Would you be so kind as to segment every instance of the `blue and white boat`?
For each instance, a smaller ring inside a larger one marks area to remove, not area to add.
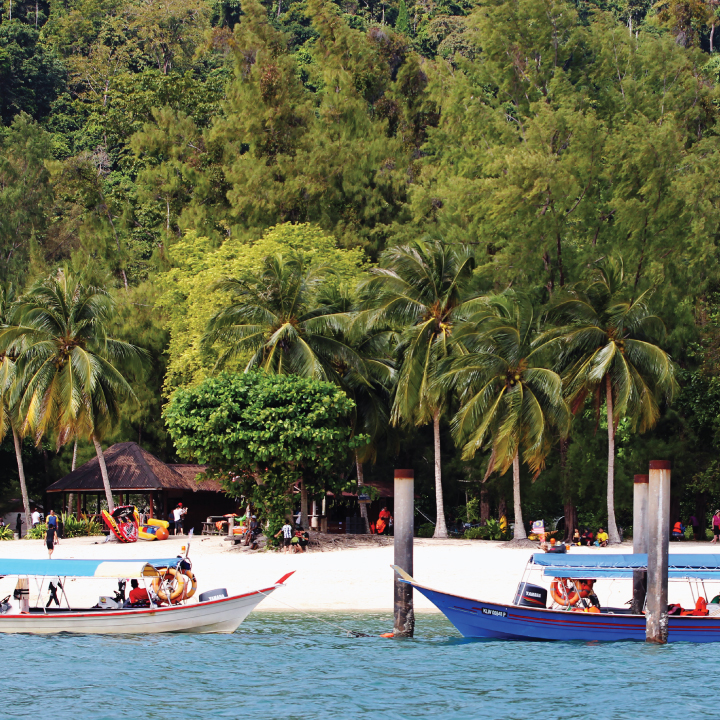
[[[519,640],[557,640],[600,641],[645,640],[646,620],[644,614],[633,614],[629,608],[600,607],[593,589],[594,581],[619,578],[632,579],[634,571],[647,570],[647,554],[576,554],[536,553],[531,557],[513,602],[504,604],[465,597],[420,585],[412,577],[395,567],[400,577],[433,603],[450,621],[464,637],[473,638]],[[705,601],[718,592],[710,590],[705,585],[720,582],[720,554],[670,554],[668,579],[690,582],[697,607],[686,612],[708,612],[702,615],[669,615],[668,642],[720,642],[720,604],[708,604],[705,611]],[[526,582],[531,572],[540,572],[543,577],[551,580],[550,599],[546,587]]]
[[[196,633],[233,633],[259,603],[283,584],[292,573],[288,573],[271,586],[239,595],[229,596],[224,588],[202,592],[196,596],[197,582],[186,557],[148,560],[120,560],[48,559],[42,560],[0,559],[0,578],[17,579],[14,591],[0,602],[0,633],[56,634],[61,633],[106,634],[140,634],[173,632]],[[82,579],[97,579],[100,589],[107,593],[111,580],[121,583],[114,596],[102,595],[93,607],[74,601],[70,589],[73,580]],[[137,579],[138,587],[147,589],[147,598],[136,603],[124,598],[125,582]]]

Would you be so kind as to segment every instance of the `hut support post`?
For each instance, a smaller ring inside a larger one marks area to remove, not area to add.
[[[148,509],[149,507],[148,515],[149,519],[153,519],[153,498],[152,494],[148,494]]]
[[[648,492],[649,476],[645,474],[634,475],[633,529],[633,554],[646,554],[648,550]],[[644,608],[647,589],[647,570],[634,570],[633,575],[633,598],[631,612],[635,614],[641,614]]]
[[[394,564],[412,576],[413,570],[414,501],[414,470],[402,469],[396,469],[394,477]],[[413,637],[414,629],[414,621],[413,590],[412,586],[404,582],[396,575],[394,579],[394,637]]]
[[[77,518],[79,519],[81,515],[81,493],[79,492],[75,495],[77,495]]]
[[[648,562],[647,587],[646,641],[659,644],[667,644],[668,628],[668,567],[670,504],[670,485],[671,473],[669,461],[650,461],[648,492]]]

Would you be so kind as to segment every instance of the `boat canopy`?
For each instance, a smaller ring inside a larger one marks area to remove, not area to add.
[[[535,553],[531,559],[531,563],[542,567],[544,577],[576,578],[631,578],[634,570],[647,570],[647,554],[585,554],[581,555],[552,553]],[[701,580],[720,580],[720,554],[669,554],[668,576],[670,579]]]
[[[0,559],[0,576],[78,577],[112,578],[123,579],[158,576],[157,567],[176,567],[182,558],[176,558],[147,560],[98,560],[76,559]]]

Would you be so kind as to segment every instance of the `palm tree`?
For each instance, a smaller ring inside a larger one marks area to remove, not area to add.
[[[213,287],[230,293],[230,302],[210,319],[203,341],[207,348],[217,342],[225,346],[218,360],[218,366],[237,355],[250,355],[244,371],[259,368],[274,374],[290,374],[343,384],[342,378],[354,370],[362,377],[366,368],[362,359],[346,340],[345,335],[352,323],[347,297],[341,293],[327,293],[325,283],[335,272],[328,266],[309,263],[300,252],[286,255],[279,254],[265,258],[261,272],[221,281]],[[301,483],[301,523],[307,525],[307,491],[304,479]]]
[[[97,454],[109,509],[115,509],[100,440],[104,434],[118,419],[120,400],[136,397],[121,370],[139,370],[144,353],[133,345],[108,337],[107,329],[115,307],[109,294],[100,289],[84,285],[77,277],[62,270],[32,288],[18,308],[18,319],[0,331],[0,347],[10,344],[21,344],[21,351],[17,360],[17,371],[23,382],[18,404],[23,421],[22,431],[33,433],[37,442],[50,433],[55,433],[58,448],[71,438],[85,437],[93,441]]]
[[[604,394],[608,429],[607,505],[609,538],[611,543],[620,543],[614,509],[614,476],[615,434],[619,420],[624,417],[630,418],[633,430],[638,429],[642,432],[653,427],[659,418],[658,398],[663,397],[670,403],[676,387],[674,366],[670,357],[653,341],[664,335],[664,326],[661,320],[649,311],[650,290],[633,299],[626,286],[622,262],[611,258],[598,268],[595,279],[585,285],[572,286],[555,300],[549,316],[565,324],[547,333],[545,344],[558,352],[568,400],[574,409],[580,408],[589,393]]]
[[[478,450],[490,446],[492,450],[488,474],[496,469],[503,475],[512,465],[515,521],[514,540],[527,539],[522,516],[520,489],[520,454],[536,477],[543,468],[555,430],[562,436],[566,433],[569,415],[562,393],[562,382],[559,375],[546,367],[542,349],[535,346],[540,330],[538,316],[529,300],[510,292],[488,298],[486,311],[481,314],[476,328],[466,327],[455,341],[465,347],[467,353],[445,361],[439,384],[447,389],[457,388],[462,406],[452,420],[453,435],[463,446],[462,459],[471,459]]]
[[[21,443],[17,419],[15,413],[18,389],[16,361],[19,350],[17,344],[10,344],[0,349],[0,443],[4,438],[9,428],[12,432],[25,518],[26,528],[30,528],[31,524],[29,499],[22,458]],[[0,329],[7,327],[12,321],[17,308],[17,300],[14,286],[10,283],[3,283],[0,287]]]
[[[220,281],[214,287],[230,294],[230,302],[210,319],[203,341],[206,347],[218,342],[225,346],[218,360],[218,366],[237,355],[250,355],[244,371],[259,368],[274,374],[294,374],[320,380],[338,381],[336,363],[340,361],[352,366],[361,364],[357,354],[347,345],[333,336],[335,332],[348,328],[352,320],[342,307],[317,300],[321,287],[333,270],[326,266],[308,263],[302,254],[294,253],[286,256],[279,254],[265,258],[262,272]]]
[[[474,304],[469,292],[474,263],[472,251],[466,246],[451,245],[440,241],[425,242],[420,241],[389,249],[382,254],[380,267],[371,271],[371,278],[362,285],[363,322],[370,328],[389,328],[399,332],[397,350],[398,362],[397,379],[391,411],[392,424],[402,423],[419,426],[433,422],[437,518],[434,537],[447,537],[442,484],[440,435],[440,419],[446,404],[446,392],[436,384],[439,363],[453,351],[452,335],[473,312]]]

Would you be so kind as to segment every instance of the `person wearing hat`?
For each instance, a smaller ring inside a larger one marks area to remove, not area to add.
[[[187,508],[184,508],[181,501],[177,506],[173,512],[173,516],[175,528],[175,535],[183,535],[183,526],[184,518],[187,512]]]
[[[712,522],[713,528],[713,534],[714,536],[711,542],[714,543],[718,542],[718,538],[720,537],[720,510],[716,510],[714,514]]]

